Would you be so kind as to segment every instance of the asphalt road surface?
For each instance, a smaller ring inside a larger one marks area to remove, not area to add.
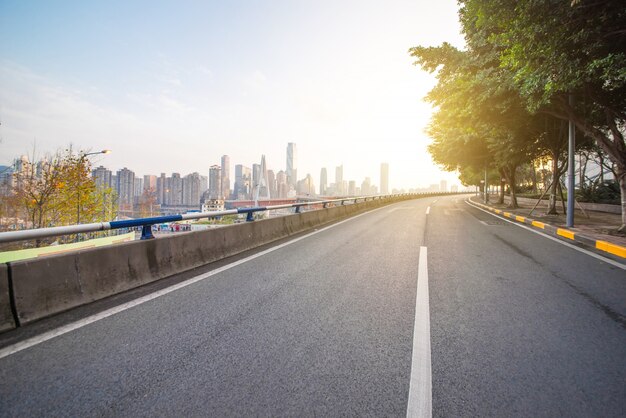
[[[261,253],[257,252],[188,283],[184,281],[177,289],[97,320],[87,318],[75,329],[23,349],[8,334],[0,336],[0,406],[0,416],[406,416],[415,398],[435,416],[626,416],[626,270],[468,206],[461,197],[419,199],[387,206]],[[426,298],[416,300],[418,277],[427,271]]]

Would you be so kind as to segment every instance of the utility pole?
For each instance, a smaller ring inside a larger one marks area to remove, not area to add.
[[[569,125],[568,156],[568,180],[567,212],[566,227],[574,227],[574,215],[575,193],[575,126],[573,121],[570,116]],[[572,93],[569,96],[569,104],[572,108],[574,104],[574,99]]]

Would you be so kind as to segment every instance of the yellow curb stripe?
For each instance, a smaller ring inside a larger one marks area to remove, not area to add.
[[[509,217],[509,218],[511,217],[511,213],[507,212],[505,212],[503,213],[505,217]]]
[[[539,228],[544,229],[545,229],[545,224],[541,222],[537,221],[532,221],[532,225]]]
[[[623,258],[626,258],[626,248],[621,246],[604,241],[596,241],[596,248],[603,251],[616,255]]]
[[[566,229],[558,228],[557,230],[557,234],[566,238],[573,240],[575,239],[575,233]]]
[[[495,209],[495,213],[497,214],[501,214],[503,212],[501,210]]]
[[[524,222],[525,220],[525,218],[521,216],[515,216],[515,219],[520,222]]]

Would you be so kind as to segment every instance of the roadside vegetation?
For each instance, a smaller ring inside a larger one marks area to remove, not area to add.
[[[434,142],[428,148],[435,162],[450,171],[458,171],[463,184],[480,186],[486,172],[489,184],[500,184],[500,202],[504,199],[505,188],[510,195],[510,207],[517,207],[517,192],[541,194],[536,185],[541,184],[550,198],[549,213],[557,213],[557,195],[562,194],[562,176],[567,170],[568,123],[572,120],[576,128],[576,150],[580,164],[577,175],[580,187],[577,194],[581,200],[595,201],[606,199],[614,203],[617,190],[622,209],[621,233],[626,231],[626,8],[622,2],[611,0],[536,1],[478,0],[459,0],[459,14],[467,49],[460,50],[447,43],[437,47],[417,46],[409,50],[418,66],[436,75],[438,82],[425,98],[436,108],[427,130]],[[593,176],[589,175],[588,167],[592,164],[599,168]]]

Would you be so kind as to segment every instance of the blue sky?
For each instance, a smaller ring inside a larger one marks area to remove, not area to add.
[[[344,164],[344,178],[361,182],[366,175],[377,185],[380,162],[389,162],[391,187],[427,185],[449,177],[435,169],[424,149],[429,140],[423,132],[432,109],[420,100],[433,84],[433,78],[412,65],[407,50],[414,45],[437,45],[446,40],[462,47],[454,1],[198,1],[175,2],[157,1],[4,1],[0,2],[0,163],[7,163],[16,156],[32,152],[34,143],[38,154],[53,152],[72,143],[76,148],[94,150],[109,148],[114,152],[95,161],[115,170],[126,166],[141,174],[208,172],[208,166],[219,162],[221,154],[230,154],[232,164],[253,165],[265,153],[269,168],[284,169],[286,142],[298,143],[300,176],[310,173],[318,180],[320,167],[328,167],[332,182],[335,165]]]

